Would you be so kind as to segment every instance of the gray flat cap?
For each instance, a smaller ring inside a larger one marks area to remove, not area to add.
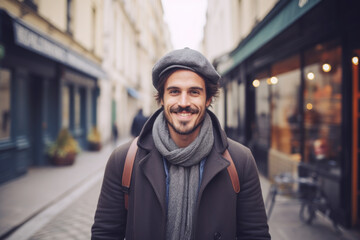
[[[199,52],[188,48],[183,48],[185,49],[176,50],[169,52],[156,62],[152,70],[152,79],[154,87],[157,89],[158,82],[160,77],[167,71],[174,68],[178,68],[187,69],[193,71],[209,81],[216,84],[220,81],[220,76],[214,68],[212,64]]]

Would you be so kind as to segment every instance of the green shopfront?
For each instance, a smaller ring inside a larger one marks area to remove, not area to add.
[[[315,171],[321,176],[324,190],[336,211],[335,217],[346,227],[356,227],[360,222],[360,166],[359,162],[360,152],[359,130],[360,108],[359,104],[360,96],[358,59],[360,52],[360,21],[359,17],[360,1],[320,0],[301,1],[297,0],[280,0],[272,10],[233,51],[215,60],[214,64],[222,75],[224,80],[225,106],[225,128],[231,137],[249,146],[254,153],[260,172],[271,179],[276,175],[283,172],[290,172],[296,176],[306,175]]]
[[[45,153],[47,145],[55,139],[61,128],[68,128],[80,144],[82,148],[86,148],[86,136],[90,128],[96,124],[96,104],[99,91],[97,84],[98,79],[104,77],[104,73],[98,65],[83,57],[18,19],[13,17],[5,11],[0,9],[0,125],[0,183],[4,182],[25,173],[29,167],[49,164]]]

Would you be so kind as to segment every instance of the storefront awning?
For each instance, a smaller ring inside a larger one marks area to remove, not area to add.
[[[19,19],[12,17],[13,21],[14,36],[14,40],[15,44],[33,52],[61,63],[67,66],[75,69],[96,78],[106,78],[106,74],[99,65],[84,57],[70,49],[66,47],[40,32],[30,26]]]
[[[228,54],[222,56],[216,60],[217,64],[217,69],[221,75],[225,75],[228,73],[259,49],[283,31],[321,1],[322,0],[280,0],[274,8],[254,29],[244,40],[239,43],[238,47]]]

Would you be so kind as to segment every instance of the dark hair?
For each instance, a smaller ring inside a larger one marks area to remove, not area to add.
[[[160,106],[161,103],[162,98],[163,100],[164,90],[164,86],[166,81],[170,76],[172,74],[176,71],[182,68],[174,68],[167,71],[159,77],[158,86],[155,88],[157,88],[157,92],[155,95],[155,99]],[[207,80],[199,74],[197,73],[200,76],[204,79],[206,90],[206,100],[212,98],[212,102],[210,104],[218,97],[219,93],[219,84],[215,84]]]

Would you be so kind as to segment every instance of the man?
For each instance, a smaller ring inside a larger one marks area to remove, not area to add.
[[[216,117],[208,108],[218,92],[220,76],[204,56],[196,51],[186,48],[168,53],[155,64],[152,75],[154,86],[158,92],[156,98],[162,107],[152,115],[145,125],[138,139],[138,148],[134,163],[129,194],[128,211],[124,205],[124,191],[121,187],[122,175],[125,159],[130,143],[119,147],[112,154],[107,165],[92,232],[92,239],[157,239],[197,240],[208,239],[270,239],[256,164],[249,149],[227,138]],[[240,181],[240,192],[236,193],[233,188],[230,176],[226,170],[230,163],[222,155],[226,149],[230,152]]]
[[[131,128],[131,135],[134,137],[140,136],[139,135],[143,127],[147,120],[147,116],[146,118],[143,114],[143,110],[141,109],[139,109],[133,120]]]

